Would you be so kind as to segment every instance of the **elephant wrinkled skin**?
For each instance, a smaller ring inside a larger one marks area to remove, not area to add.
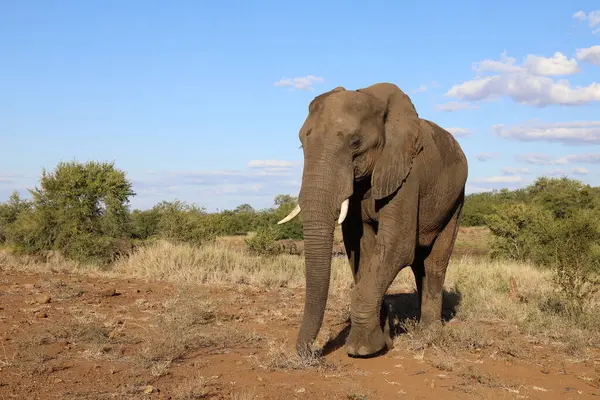
[[[336,220],[342,224],[343,239],[355,283],[351,296],[351,329],[346,341],[346,353],[351,356],[371,356],[383,350],[389,340],[382,327],[386,312],[382,305],[384,294],[401,269],[410,265],[414,273],[420,300],[420,324],[441,323],[442,291],[446,269],[453,249],[463,205],[468,168],[465,155],[452,135],[434,123],[419,117],[410,98],[394,84],[379,83],[363,89],[349,90],[339,87],[318,96],[310,103],[308,115],[298,134],[305,157],[298,207],[281,224],[302,212],[304,223],[306,277],[306,293],[303,317],[296,344],[297,351],[302,355],[308,354],[322,324],[329,288],[333,238]]]

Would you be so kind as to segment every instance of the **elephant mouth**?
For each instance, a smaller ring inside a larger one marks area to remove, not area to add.
[[[349,204],[349,198],[347,198],[341,204],[339,216],[337,220],[337,224],[342,224],[346,218],[348,212]],[[276,223],[278,224],[282,224],[290,221],[296,217],[301,211],[300,205],[297,205],[286,217]]]

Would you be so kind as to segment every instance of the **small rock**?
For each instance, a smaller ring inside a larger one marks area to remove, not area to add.
[[[56,378],[55,380],[54,378],[54,383],[56,384],[64,382],[62,379],[58,378]]]
[[[119,335],[120,331],[120,330],[118,327],[109,332],[108,336],[111,340],[112,339]]]
[[[541,371],[543,374],[547,374],[546,375],[550,373],[550,369],[546,366],[545,365]]]
[[[64,339],[57,342],[57,343],[62,346],[67,346],[71,343],[67,340]]]
[[[29,290],[33,290],[35,287],[35,285],[30,283],[25,283],[27,284],[23,284],[24,289]]]
[[[150,385],[144,387],[143,392],[146,394],[150,394],[158,392],[158,389]]]
[[[34,296],[34,300],[38,303],[41,304],[45,304],[50,302],[51,301],[51,297],[48,294],[42,293]]]
[[[35,313],[35,317],[38,318],[47,318],[48,316],[46,312],[42,311],[39,311]]]
[[[99,295],[103,297],[110,297],[118,295],[117,291],[113,288],[108,288],[110,289],[106,289],[99,292]]]

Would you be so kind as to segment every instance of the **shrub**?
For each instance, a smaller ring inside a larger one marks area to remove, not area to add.
[[[216,237],[216,230],[207,213],[200,207],[176,200],[172,202],[163,201],[154,207],[153,211],[159,215],[156,235],[160,238],[174,242],[187,243],[195,245],[201,245],[207,242],[213,241]]]
[[[545,248],[550,241],[553,218],[551,213],[539,206],[525,203],[508,203],[493,207],[493,211],[485,220],[492,234],[490,242],[490,257],[495,258],[506,258],[521,261],[532,261],[539,264],[547,265],[549,261]]]
[[[508,201],[494,208],[493,212],[486,217],[486,222],[492,234],[491,247],[491,256],[531,262],[539,266],[549,268],[553,271],[553,282],[562,294],[565,312],[569,315],[575,317],[582,314],[598,290],[600,267],[600,211],[597,206],[599,194],[583,183],[565,178],[555,179],[541,178],[525,190],[529,197],[527,201]]]
[[[79,261],[108,262],[122,251],[123,238],[129,236],[129,212],[127,204],[130,196],[134,195],[130,181],[126,179],[124,172],[115,168],[113,163],[100,163],[91,161],[84,164],[73,161],[68,163],[59,163],[53,172],[48,173],[43,169],[39,187],[29,191],[33,196],[31,207],[20,213],[15,222],[10,225],[6,233],[6,239],[19,250],[30,253],[45,250],[59,250],[68,258]]]
[[[554,282],[563,294],[565,301],[567,314],[576,317],[585,312],[591,301],[600,288],[600,248],[598,244],[600,239],[600,213],[592,210],[581,210],[567,218],[557,221],[551,245],[546,247],[551,259],[550,263],[554,271]]]
[[[131,215],[131,236],[133,239],[144,240],[150,239],[156,236],[158,232],[158,228],[161,216],[159,212],[156,208],[149,210],[134,210]]]
[[[248,250],[253,253],[258,255],[269,256],[280,254],[282,252],[282,248],[278,241],[280,238],[280,234],[277,228],[270,226],[259,228],[256,234],[250,238],[245,240]]]
[[[31,202],[26,200],[21,199],[18,192],[14,191],[11,195],[6,203],[0,204],[0,243],[6,242],[6,230],[11,228],[8,227],[15,223],[21,213],[31,210]]]

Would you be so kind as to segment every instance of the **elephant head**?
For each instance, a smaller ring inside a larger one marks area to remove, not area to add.
[[[307,117],[299,132],[299,136],[304,154],[304,165],[298,207],[278,223],[286,223],[302,211],[305,243],[306,289],[304,312],[296,346],[300,355],[310,350],[310,346],[316,337],[321,326],[328,294],[335,222],[343,223],[347,215],[350,201],[356,182],[370,179],[371,195],[375,200],[384,199],[392,195],[399,189],[409,173],[414,158],[421,148],[419,117],[409,97],[394,84],[381,83],[354,91],[339,87],[318,96],[310,103]]]

